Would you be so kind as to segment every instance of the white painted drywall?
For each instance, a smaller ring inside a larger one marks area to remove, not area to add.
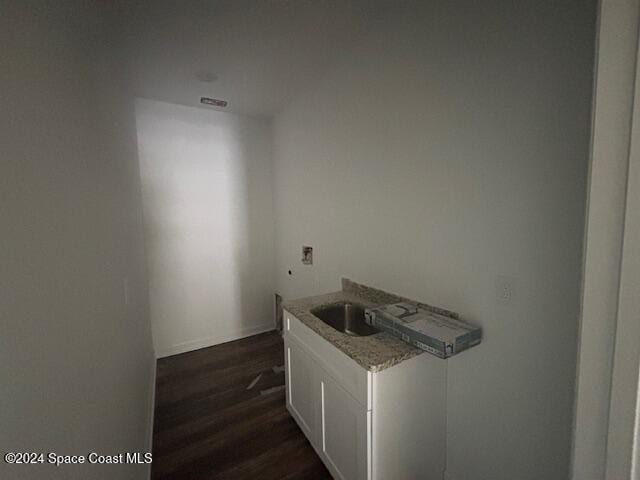
[[[638,0],[605,1],[600,4],[596,81],[586,229],[581,320],[576,394],[575,427],[573,453],[572,480],[605,479],[608,423],[610,403],[611,376],[618,305],[624,223],[626,190],[629,160],[629,141],[633,103],[638,27]]]
[[[0,20],[0,104],[0,332],[0,452],[54,452],[61,455],[111,454],[149,450],[153,359],[142,241],[142,208],[136,150],[133,96],[129,96],[116,23],[117,12],[107,3],[34,1],[30,2],[2,2]],[[0,460],[0,479],[138,479],[148,477],[149,466],[121,465],[21,465],[11,466]],[[124,299],[123,280],[128,279],[128,304]]]
[[[152,326],[156,355],[163,356],[223,342],[274,328],[273,301],[273,270],[274,260],[271,176],[271,128],[268,122],[206,109],[189,107],[143,99],[137,101],[137,127],[144,202]]]
[[[345,50],[339,66],[326,72],[274,120],[275,202],[278,288],[288,298],[338,289],[341,276],[455,310],[484,329],[483,344],[449,360],[447,457],[449,478],[457,480],[565,480],[569,474],[571,433],[587,169],[596,6],[592,3],[546,1],[536,2],[400,2],[351,49]],[[496,276],[507,276],[515,286],[511,304],[496,302]],[[315,266],[300,264],[301,245],[313,245]]]

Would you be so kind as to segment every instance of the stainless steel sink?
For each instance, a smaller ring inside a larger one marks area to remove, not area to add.
[[[365,322],[364,309],[361,305],[344,302],[311,310],[311,313],[328,325],[339,331],[352,336],[370,336],[380,331]]]

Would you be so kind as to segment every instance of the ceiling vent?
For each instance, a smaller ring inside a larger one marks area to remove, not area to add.
[[[228,103],[227,101],[205,97],[201,97],[200,102],[200,103],[217,107],[226,107]]]

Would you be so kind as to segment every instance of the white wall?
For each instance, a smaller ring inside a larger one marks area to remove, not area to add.
[[[274,328],[273,303],[273,268],[274,260],[271,176],[271,128],[268,122],[206,109],[181,106],[140,98],[137,103],[137,117],[139,153],[143,186],[152,325],[156,355],[163,356],[223,342]]]
[[[105,4],[96,9],[91,2],[24,2],[2,2],[0,20],[0,104],[0,315],[0,451],[51,452],[68,455],[85,455],[93,451],[106,454],[148,450],[154,358],[152,352],[142,240],[142,209],[136,153],[133,99],[128,95],[117,31],[111,27],[117,13]],[[57,468],[47,465],[9,465],[1,461],[0,477],[10,479],[140,479],[148,475],[148,466],[109,466],[77,465]],[[128,283],[128,303],[122,291],[125,279]]]
[[[342,276],[460,312],[464,318],[484,327],[483,344],[449,361],[447,457],[449,478],[457,480],[565,480],[569,473],[572,414],[589,133],[590,106],[596,7],[593,2],[504,2],[406,2],[389,12],[354,48],[344,52],[343,60],[294,101],[277,117],[274,126],[275,202],[278,287],[287,298],[337,289]],[[515,285],[515,295],[508,306],[496,301],[496,276],[508,276]],[[301,245],[314,246],[314,267],[300,265]]]

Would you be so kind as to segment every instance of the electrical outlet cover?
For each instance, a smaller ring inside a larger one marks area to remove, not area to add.
[[[512,304],[515,296],[515,278],[508,276],[504,276],[500,275],[496,277],[495,286],[495,294],[497,303],[504,305]]]

